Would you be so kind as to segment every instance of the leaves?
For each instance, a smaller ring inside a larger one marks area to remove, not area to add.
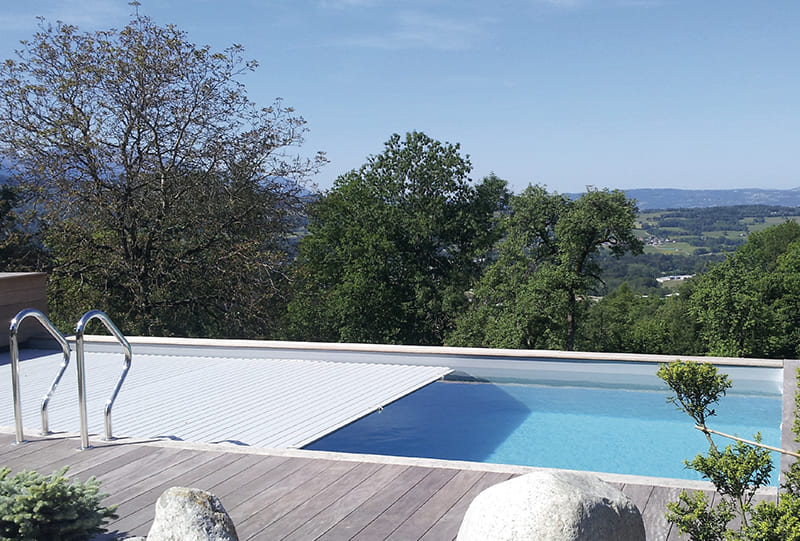
[[[667,396],[667,401],[673,404],[686,413],[700,426],[705,426],[707,419],[715,414],[715,410],[710,406],[716,404],[732,385],[730,378],[724,374],[718,374],[717,367],[710,363],[688,362],[678,360],[667,364],[661,364],[656,375],[665,382],[675,394]]]
[[[32,471],[23,471],[9,478],[9,468],[0,468],[0,535],[3,539],[36,540],[46,539],[73,540],[87,540],[95,534],[103,532],[102,526],[108,519],[117,518],[115,505],[104,507],[98,503],[108,495],[99,492],[100,483],[93,477],[84,483],[74,482],[66,477],[67,467],[46,477]]]
[[[688,492],[684,490],[679,497],[679,501],[667,503],[667,520],[678,526],[681,533],[688,534],[692,541],[722,541],[728,538],[725,534],[727,525],[734,517],[730,504],[724,500],[715,507],[711,507],[706,494],[701,491]]]
[[[403,138],[393,134],[380,155],[369,157],[362,167],[339,177],[332,189],[310,208],[308,235],[302,240],[297,270],[300,286],[298,294],[289,306],[289,331],[292,336],[303,339],[381,343],[441,344],[446,332],[451,329],[454,315],[466,302],[465,293],[480,273],[489,250],[498,237],[498,213],[506,198],[505,181],[490,176],[477,186],[471,185],[467,176],[470,169],[469,159],[459,155],[459,146],[439,142],[422,133],[412,131]]]
[[[772,468],[772,464],[770,451],[741,442],[737,441],[727,446],[721,452],[715,447],[710,448],[708,455],[697,455],[691,462],[687,461],[686,465],[699,472],[713,483],[719,493],[740,503],[743,512],[749,510],[749,505],[757,489],[768,484]],[[761,441],[761,437],[758,433],[755,438],[756,443]]]
[[[617,256],[625,252],[640,253],[642,248],[641,242],[633,234],[636,207],[634,202],[626,199],[622,192],[590,189],[580,199],[573,201],[562,195],[549,194],[543,186],[531,186],[511,199],[511,211],[506,224],[507,236],[499,247],[498,261],[488,269],[474,289],[474,298],[466,314],[460,318],[457,329],[448,339],[449,344],[491,347],[574,349],[577,321],[588,311],[584,296],[599,283],[601,271],[596,259],[601,250],[607,249]]]
[[[0,70],[0,158],[12,165],[15,179],[36,201],[38,233],[52,256],[51,281],[52,314],[55,320],[69,326],[89,307],[106,310],[126,333],[220,336],[263,336],[273,328],[282,309],[290,238],[300,225],[304,180],[324,163],[324,155],[307,160],[294,156],[294,148],[302,143],[306,122],[278,100],[265,109],[252,104],[239,77],[255,67],[238,45],[219,53],[195,45],[176,26],[159,26],[138,13],[124,29],[82,33],[74,26],[41,24],[40,31]]]
[[[709,354],[723,356],[746,357],[795,357],[800,349],[800,335],[796,330],[799,323],[796,298],[800,290],[796,272],[800,267],[796,263],[800,249],[800,225],[794,222],[786,222],[750,235],[747,242],[725,261],[712,267],[708,272],[696,279],[689,303],[691,314],[698,323]]]

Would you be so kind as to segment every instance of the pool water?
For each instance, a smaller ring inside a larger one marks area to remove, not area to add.
[[[693,421],[666,401],[666,391],[551,386],[444,381],[432,384],[305,447],[318,450],[487,462],[672,478],[701,479],[699,474],[684,467],[683,461],[709,449],[705,436],[693,427]],[[781,397],[772,395],[730,394],[722,398],[717,408],[718,414],[707,423],[710,428],[750,439],[758,430],[765,444],[780,446]],[[778,461],[774,460],[773,484],[777,484]],[[731,441],[715,437],[716,444],[723,447]]]

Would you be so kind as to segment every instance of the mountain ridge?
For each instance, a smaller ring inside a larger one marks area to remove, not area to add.
[[[636,199],[639,210],[691,208],[702,208],[724,206],[753,205],[800,206],[800,188],[788,189],[762,189],[754,188],[744,189],[738,188],[734,189],[694,190],[671,188],[639,188],[637,189],[622,189],[628,198]],[[571,197],[579,197],[581,194],[565,194]]]

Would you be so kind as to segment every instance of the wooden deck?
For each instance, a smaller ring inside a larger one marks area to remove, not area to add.
[[[95,475],[102,483],[102,491],[110,494],[104,504],[118,504],[119,519],[108,525],[109,533],[96,539],[114,539],[147,534],[152,521],[156,498],[170,486],[188,486],[210,490],[220,498],[236,525],[240,539],[349,540],[454,540],[467,506],[480,491],[515,475],[514,471],[491,471],[497,466],[472,464],[467,467],[417,465],[411,460],[380,459],[299,451],[270,451],[248,448],[194,446],[179,442],[93,441],[94,449],[78,451],[79,438],[62,436],[32,439],[27,443],[15,446],[13,433],[0,433],[0,464],[16,471],[24,469],[48,473],[68,464],[70,475],[83,480]],[[664,518],[665,502],[675,499],[681,488],[615,483],[638,507],[643,515],[649,540],[682,540]]]

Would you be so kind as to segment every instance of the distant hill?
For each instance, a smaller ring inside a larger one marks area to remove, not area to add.
[[[637,200],[639,210],[659,209],[698,208],[722,206],[755,205],[785,206],[792,207],[800,206],[800,188],[787,190],[748,189],[709,190],[655,189],[638,189],[624,190],[627,196]]]

